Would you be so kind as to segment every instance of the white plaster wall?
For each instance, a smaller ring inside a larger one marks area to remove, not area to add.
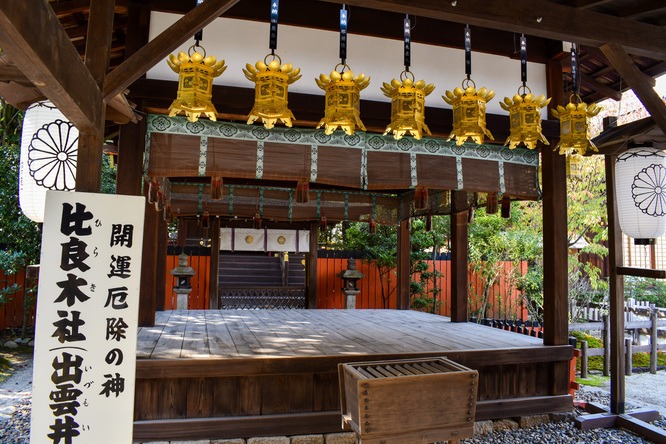
[[[214,84],[242,87],[253,87],[252,83],[245,79],[242,70],[247,63],[254,64],[271,52],[268,47],[269,31],[267,23],[222,18],[218,18],[204,29],[202,45],[208,54],[226,60],[227,70],[215,80]],[[290,91],[311,94],[325,94],[313,81],[322,73],[328,75],[339,61],[338,54],[338,32],[279,25],[277,54],[281,57],[283,63],[291,63],[296,67],[300,67],[303,78],[290,86]],[[380,91],[381,84],[399,76],[404,69],[402,41],[349,34],[347,63],[355,74],[364,73],[372,78],[370,85],[362,93],[362,98],[377,101],[390,101]],[[413,43],[411,70],[417,78],[436,85],[436,89],[426,100],[427,107],[450,108],[441,97],[447,91],[461,85],[464,78],[464,51],[423,44]],[[520,61],[505,57],[472,52],[472,77],[478,89],[484,86],[496,91],[496,97],[487,104],[487,112],[495,114],[507,114],[498,104],[505,96],[515,96],[520,85]],[[528,62],[528,85],[536,96],[546,93],[546,65]],[[175,14],[152,12],[149,35],[151,40],[182,16]],[[147,78],[176,81],[177,77],[164,60],[147,73]],[[186,51],[194,43],[192,39],[175,51]],[[542,117],[546,117],[546,111],[542,109]],[[248,113],[252,105],[248,103]]]

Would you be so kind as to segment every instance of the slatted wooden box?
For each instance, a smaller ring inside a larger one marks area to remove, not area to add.
[[[367,444],[411,444],[432,443],[438,441],[454,441],[473,436],[473,431],[478,383],[478,373],[445,358],[415,359],[339,364],[339,371],[343,427],[350,427],[355,431],[360,442]]]

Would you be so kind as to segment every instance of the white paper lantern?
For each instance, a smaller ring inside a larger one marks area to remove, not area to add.
[[[26,216],[35,222],[41,223],[43,220],[46,190],[72,191],[75,187],[75,183],[79,132],[50,101],[34,103],[26,112],[24,117],[21,142],[19,185],[19,200],[21,209]]]
[[[651,240],[658,238],[666,232],[666,153],[650,146],[643,146],[629,149],[624,153],[617,157],[615,190],[617,198],[619,221],[622,231],[627,235],[635,239],[636,244],[649,244]]]

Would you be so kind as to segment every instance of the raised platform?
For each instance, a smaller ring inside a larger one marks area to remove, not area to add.
[[[572,356],[571,346],[544,346],[540,339],[469,323],[452,323],[449,318],[413,311],[383,310],[231,310],[227,311],[169,311],[156,313],[156,326],[139,330],[135,414],[135,440],[222,438],[336,432],[341,428],[337,363],[433,356],[444,356],[479,372],[477,420],[571,410],[572,400],[568,393],[568,362]]]

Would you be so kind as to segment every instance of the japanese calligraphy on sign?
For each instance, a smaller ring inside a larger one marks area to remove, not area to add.
[[[36,320],[36,330],[30,443],[74,444],[79,443],[132,443],[132,434],[141,254],[145,202],[143,197],[48,191],[46,199]]]

